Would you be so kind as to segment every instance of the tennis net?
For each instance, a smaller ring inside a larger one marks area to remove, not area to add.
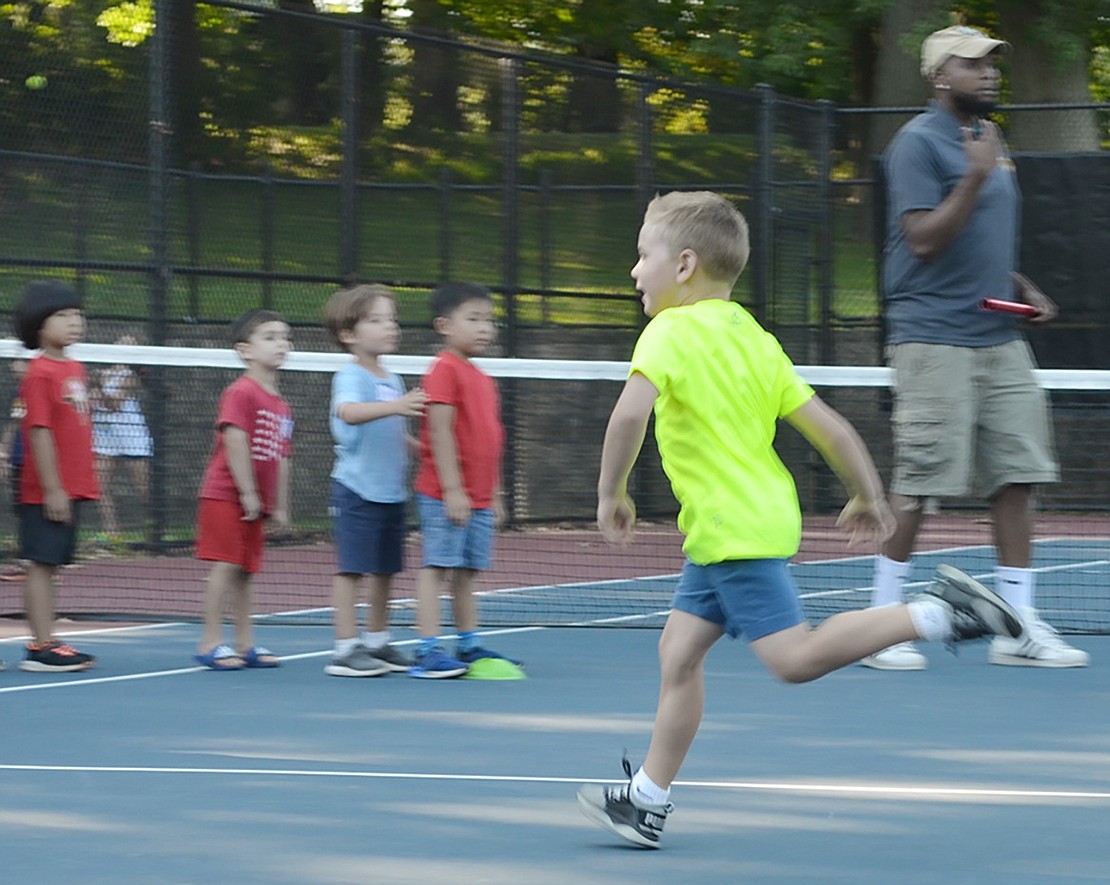
[[[478,363],[499,381],[508,440],[504,474],[510,521],[495,543],[493,568],[478,581],[483,626],[578,625],[659,626],[684,559],[674,522],[677,509],[650,439],[631,479],[641,521],[635,543],[624,549],[606,546],[593,526],[597,469],[605,425],[628,368],[617,361],[485,359]],[[93,391],[109,373],[133,372],[137,399],[155,441],[153,458],[103,457],[102,484],[113,501],[117,524],[109,527],[102,507],[84,507],[79,562],[64,572],[58,610],[76,617],[196,619],[207,567],[192,558],[196,495],[212,442],[212,425],[220,393],[243,369],[233,350],[83,344],[73,348],[73,356],[86,364]],[[1046,619],[1063,632],[1110,632],[1110,477],[1101,454],[1110,429],[1110,371],[1041,370],[1039,379],[1051,395],[1062,482],[1039,489],[1035,547],[1038,605]],[[334,455],[327,419],[332,374],[350,358],[338,353],[295,352],[282,372],[281,386],[295,413],[292,527],[270,538],[263,571],[255,580],[257,612],[272,622],[327,623],[334,561],[328,512],[329,475]],[[869,603],[874,552],[850,549],[834,522],[845,495],[833,475],[799,435],[784,425],[775,444],[797,483],[804,516],[804,540],[792,567],[808,615],[815,620]],[[989,510],[973,502],[938,500],[922,534],[910,584],[924,585],[938,562],[949,562],[990,583],[994,565]],[[877,366],[799,367],[826,400],[852,421],[869,446],[884,477],[890,476],[890,372]],[[394,624],[412,623],[414,572],[419,563],[419,537],[411,534],[406,571],[396,580]],[[431,360],[428,356],[394,355],[384,362],[413,383]],[[22,608],[18,583],[0,583],[0,613],[13,614]],[[14,549],[15,518],[5,509],[0,524],[8,549]],[[14,342],[0,342],[0,360],[26,355]]]

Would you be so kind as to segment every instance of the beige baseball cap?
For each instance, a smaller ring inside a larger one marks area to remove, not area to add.
[[[921,72],[924,77],[930,77],[951,57],[978,59],[996,50],[1007,54],[1012,48],[1008,42],[992,38],[977,29],[961,25],[946,28],[932,33],[923,42],[921,52]]]

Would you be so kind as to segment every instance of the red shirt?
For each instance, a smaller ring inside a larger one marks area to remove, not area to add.
[[[226,388],[219,402],[213,452],[203,477],[200,498],[240,502],[240,492],[229,467],[223,430],[232,425],[247,433],[257,489],[265,516],[271,514],[275,502],[280,465],[283,459],[290,457],[293,420],[291,409],[284,399],[266,390],[254,380],[244,375]]]
[[[52,434],[56,452],[57,466],[63,488],[70,499],[96,499],[100,495],[94,466],[91,414],[84,366],[70,359],[60,360],[39,356],[31,360],[21,385],[20,394],[27,411],[21,422],[25,445],[25,458],[21,478],[20,499],[24,504],[43,504],[43,492],[31,442],[33,428],[48,428]]]
[[[444,350],[434,359],[421,383],[428,396],[428,404],[446,404],[455,407],[454,433],[464,489],[475,509],[484,509],[493,506],[493,490],[499,485],[502,453],[505,433],[500,418],[499,399],[494,380],[471,362]],[[414,484],[415,491],[433,498],[443,499],[443,491],[432,453],[427,416],[419,428],[420,464]]]

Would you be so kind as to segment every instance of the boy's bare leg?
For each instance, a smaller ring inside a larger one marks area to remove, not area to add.
[[[768,635],[750,643],[752,650],[776,677],[786,682],[799,683],[813,680],[895,644],[920,638],[904,604],[841,613],[828,618],[815,629],[806,623]]]
[[[57,570],[55,566],[33,562],[28,565],[24,586],[24,598],[26,615],[35,644],[51,640],[55,616],[55,575]]]
[[[253,647],[253,589],[252,574],[236,567],[233,577],[232,609],[234,625],[234,646],[241,654]]]
[[[336,639],[353,639],[357,634],[357,621],[356,606],[360,576],[353,574],[338,574],[334,576],[332,586],[333,620]]]
[[[440,632],[440,604],[439,595],[443,582],[445,569],[434,567],[425,567],[420,570],[417,579],[417,623],[418,631],[422,637],[437,637]]]
[[[393,576],[389,574],[374,574],[369,577],[369,595],[370,609],[367,616],[367,631],[373,633],[381,633],[389,630],[390,618],[389,609]]]
[[[477,603],[473,595],[473,585],[476,572],[472,569],[459,568],[454,570],[452,587],[453,597],[453,614],[456,631],[476,631],[478,626]]]
[[[204,620],[201,640],[198,648],[201,653],[206,653],[216,646],[221,644],[222,634],[222,623],[228,593],[232,591],[235,585],[235,574],[241,569],[232,563],[214,562],[210,570],[206,584],[203,611]]]
[[[654,784],[664,789],[668,788],[676,776],[699,728],[704,709],[704,659],[710,648],[723,634],[723,629],[718,625],[682,611],[675,610],[670,613],[659,643],[661,683],[658,705],[649,749],[643,764],[644,771]]]

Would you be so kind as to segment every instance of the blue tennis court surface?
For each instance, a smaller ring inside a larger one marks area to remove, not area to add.
[[[675,807],[659,853],[629,848],[581,817],[573,797],[578,783],[619,780],[622,750],[638,761],[646,750],[658,688],[654,630],[525,627],[490,631],[486,644],[527,661],[529,679],[517,682],[429,682],[396,675],[371,680],[325,677],[332,633],[323,626],[259,626],[258,639],[285,658],[281,670],[214,673],[189,666],[199,627],[185,623],[84,633],[79,645],[100,657],[97,670],[72,676],[0,673],[0,702],[5,712],[0,757],[0,862],[6,882],[42,878],[117,885],[238,883],[284,885],[457,882],[600,885],[654,881],[1017,883],[1105,881],[1110,857],[1105,837],[1110,820],[1110,636],[1076,636],[1073,641],[1093,656],[1090,668],[1057,671],[989,666],[984,644],[964,645],[957,656],[927,645],[928,671],[889,674],[852,666],[811,684],[787,687],[772,681],[742,642],[722,641],[707,660],[707,707],[702,729],[673,793]],[[871,578],[866,557],[825,564],[825,589],[862,593]],[[1039,548],[1040,565],[1086,563],[1096,593],[1103,544],[1061,550],[1056,561]],[[0,656],[13,662],[18,646],[0,642]],[[820,564],[798,565],[804,586]],[[954,549],[940,557],[961,565]]]

